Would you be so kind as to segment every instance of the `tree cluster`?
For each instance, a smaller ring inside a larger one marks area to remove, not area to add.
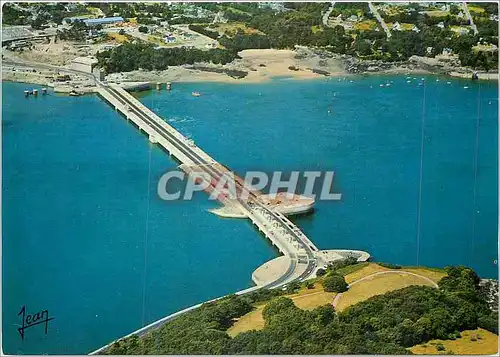
[[[74,21],[69,29],[57,30],[57,37],[62,40],[81,41],[85,41],[86,37],[89,30],[88,26],[82,21]]]
[[[401,265],[379,262],[381,263],[376,263],[379,265],[383,267],[385,267],[391,269],[400,269],[402,268]]]
[[[26,25],[30,24],[31,19],[30,18],[31,13],[26,10],[16,8],[13,3],[5,3],[2,7],[2,23],[10,25]]]
[[[484,296],[479,288],[479,278],[472,270],[464,267],[447,268],[448,276],[439,281],[439,289],[426,286],[412,286],[373,297],[350,307],[337,314],[330,304],[308,311],[297,308],[289,298],[279,296],[281,292],[257,292],[248,296],[232,296],[204,305],[198,309],[183,315],[155,330],[139,338],[134,336],[114,344],[103,353],[108,354],[277,354],[409,354],[406,348],[432,339],[453,339],[459,336],[459,331],[481,327],[498,334],[498,316],[488,309]],[[252,310],[252,304],[263,298],[272,298],[263,311],[265,326],[263,330],[244,332],[232,338],[225,332],[235,319]]]
[[[350,17],[351,15],[362,16],[369,19],[373,18],[371,12],[367,3],[360,3],[343,2],[339,3],[336,3],[331,15],[336,17],[341,14],[343,19]]]
[[[198,49],[182,47],[170,48],[156,48],[149,44],[139,43],[135,44],[131,43],[126,43],[107,51],[101,52],[96,54],[99,66],[105,69],[106,73],[125,72],[136,70],[140,68],[148,70],[163,70],[168,68],[168,66],[176,66],[186,64],[193,64],[199,62],[211,62],[215,64],[226,64],[239,57],[232,51],[221,49],[211,49],[206,51]]]
[[[219,39],[219,43],[228,49],[234,50],[236,52],[247,49],[264,49],[271,48],[269,37],[264,35],[254,34],[245,34],[243,31],[239,30],[234,36],[230,37],[224,35]]]
[[[145,25],[155,25],[159,22],[157,20],[153,20],[150,16],[145,16],[139,15],[141,16],[137,16],[136,20],[138,24]]]
[[[335,292],[340,293],[346,291],[347,291],[347,284],[344,277],[338,274],[331,274],[327,276],[322,280],[322,284],[324,288],[324,291],[329,292]]]
[[[444,48],[449,48],[459,55],[463,65],[487,70],[499,67],[496,53],[474,53],[473,47],[482,37],[484,42],[498,43],[498,27],[496,22],[490,20],[486,15],[475,19],[479,30],[479,37],[472,34],[458,35],[450,30],[450,26],[465,24],[468,20],[460,19],[453,15],[433,17],[418,12],[422,10],[418,4],[411,4],[408,12],[403,11],[393,15],[384,15],[388,22],[414,23],[421,32],[407,31],[393,31],[391,39],[387,39],[383,31],[361,31],[357,30],[353,31],[354,36],[345,33],[344,27],[338,25],[334,28],[324,27],[322,23],[322,15],[329,4],[319,3],[285,3],[285,6],[294,10],[277,14],[270,10],[245,8],[246,12],[252,15],[242,21],[249,27],[260,30],[264,34],[259,37],[239,34],[233,38],[223,36],[220,40],[226,47],[238,49],[255,48],[264,48],[268,45],[272,48],[292,48],[296,45],[322,47],[338,54],[347,54],[364,58],[388,61],[406,61],[413,55],[424,56],[440,54]],[[352,14],[371,18],[367,3],[337,3],[331,16],[341,13],[347,17]],[[441,22],[445,24],[444,30],[434,25]],[[313,31],[313,26],[320,30]],[[431,47],[431,53],[426,52]]]
[[[191,30],[194,31],[211,38],[213,39],[217,39],[219,37],[219,33],[216,31],[211,30],[206,28],[207,27],[202,25],[196,24],[191,24],[187,27]]]
[[[203,18],[193,17],[181,16],[179,17],[170,19],[168,22],[170,25],[181,24],[185,24],[204,23],[211,23],[213,19],[211,18]]]

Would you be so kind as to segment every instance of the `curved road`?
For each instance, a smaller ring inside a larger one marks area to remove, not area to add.
[[[469,21],[471,28],[473,29],[474,35],[476,35],[478,34],[478,30],[476,24],[475,24],[467,6],[467,2],[462,2],[462,7]]]
[[[398,274],[402,274],[415,276],[423,279],[430,283],[433,287],[438,288],[438,284],[429,278],[422,275],[406,271],[391,270],[389,271],[383,271],[374,273],[360,279],[359,279],[348,285],[349,288],[354,285],[358,283],[378,275],[389,274],[394,274],[394,273]]]
[[[322,20],[322,22],[325,27],[329,27],[328,22],[329,17],[331,13],[333,10],[335,3],[335,1],[332,1],[330,6],[327,10],[323,15]]]

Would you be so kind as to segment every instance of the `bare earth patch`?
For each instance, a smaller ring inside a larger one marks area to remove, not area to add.
[[[368,266],[354,272],[345,276],[346,282],[350,284],[355,281],[374,273],[385,271],[390,271],[391,269],[383,267],[375,263],[368,263]],[[440,279],[446,276],[446,272],[442,271],[420,267],[403,267],[399,270],[405,271],[424,276],[428,278],[437,283]]]
[[[224,24],[222,23],[217,25],[217,31],[222,35],[224,34],[235,35],[238,31],[242,31],[246,34],[257,34],[262,35],[264,34],[260,31],[256,29],[247,26],[243,23],[226,23]]]
[[[497,354],[498,350],[498,335],[480,328],[475,330],[468,330],[461,332],[461,338],[454,340],[432,340],[422,344],[414,346],[408,349],[414,354],[448,354],[452,353],[458,355],[490,355]],[[436,346],[439,344],[445,347],[443,351],[438,351]]]
[[[298,293],[291,295],[285,295],[288,297],[294,302],[297,307],[306,310],[311,310],[317,307],[332,303],[333,300],[336,294],[329,292],[324,292],[321,284],[315,284],[314,289],[301,289]],[[262,312],[266,304],[260,304],[262,305],[257,305],[253,311],[243,316],[236,321],[233,326],[228,329],[228,334],[233,337],[242,332],[253,330],[259,330],[264,328],[264,320],[262,316]]]
[[[246,314],[237,320],[227,331],[229,336],[233,337],[243,332],[254,330],[260,330],[264,328],[265,323],[262,314],[265,304],[256,306],[255,310],[251,311],[252,312]]]
[[[335,307],[336,311],[342,311],[348,307],[355,304],[377,295],[381,295],[387,292],[400,289],[414,285],[419,285],[434,286],[432,282],[430,282],[424,278],[403,272],[393,271],[386,274],[375,275],[350,286],[349,290],[341,295],[336,302]]]

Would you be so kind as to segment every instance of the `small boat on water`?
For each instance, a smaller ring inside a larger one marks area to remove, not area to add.
[[[198,92],[192,92],[192,96],[197,97],[199,97],[201,94]]]
[[[69,93],[70,96],[80,96],[83,94],[75,91],[76,90],[71,90]]]

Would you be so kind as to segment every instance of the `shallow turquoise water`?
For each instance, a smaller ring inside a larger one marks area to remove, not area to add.
[[[151,149],[150,201],[148,215],[148,162],[151,147],[146,138],[96,96],[68,97],[54,95],[25,99],[21,93],[28,85],[3,83],[3,336],[6,353],[84,353],[183,307],[250,286],[251,271],[276,254],[246,221],[220,219],[205,210],[214,206],[202,193],[189,202],[162,202],[156,195],[156,183],[162,173],[178,165],[156,146]],[[315,213],[294,220],[320,248],[348,248],[368,250],[377,260],[403,264],[420,264],[440,267],[450,264],[472,265],[482,276],[496,277],[497,227],[497,83],[451,80],[451,85],[428,76],[425,88],[400,76],[357,78],[352,82],[334,80],[302,81],[278,80],[263,84],[233,85],[207,83],[174,84],[172,92],[148,92],[140,99],[221,162],[240,173],[250,170],[335,170],[335,191],[344,194],[341,202],[317,202]],[[30,313],[46,308],[54,318],[45,336],[43,327],[26,329],[24,342],[17,333],[18,313],[24,304]],[[416,240],[422,109],[426,108],[420,239]],[[474,155],[478,112],[479,116],[478,168],[474,201]],[[193,89],[203,93],[197,98],[190,96]],[[387,81],[393,81],[392,87],[378,87]]]

